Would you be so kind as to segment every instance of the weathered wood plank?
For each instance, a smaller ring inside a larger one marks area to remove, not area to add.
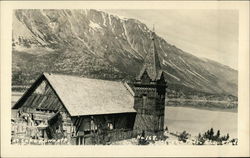
[[[41,98],[38,103],[37,107],[40,108],[42,108],[42,106],[44,102],[47,98],[47,96],[40,95],[40,99]]]
[[[26,107],[31,107],[31,104],[28,104],[29,102],[32,103],[35,98],[35,96],[31,95],[31,97],[30,95],[24,103],[23,106]]]
[[[31,102],[33,103],[28,103],[33,105],[32,106],[36,108],[37,106],[36,105],[37,101],[39,98],[39,96],[34,94],[35,99]]]
[[[53,105],[55,103],[56,103],[57,98],[56,98],[52,96],[50,96],[45,105],[45,108],[52,109],[50,108],[52,104]]]

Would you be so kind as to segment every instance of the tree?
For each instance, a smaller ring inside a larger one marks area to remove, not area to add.
[[[215,140],[218,140],[220,137],[220,130],[218,130],[216,136],[215,135]]]
[[[229,137],[229,133],[227,133],[226,140],[228,140],[230,136]]]
[[[201,134],[199,132],[198,139],[202,138],[201,137]]]
[[[209,139],[210,133],[209,129],[206,133],[205,131],[204,137],[207,139]]]
[[[168,127],[166,125],[165,131],[168,131]]]
[[[209,132],[209,140],[211,140],[213,138],[214,132],[212,127]]]

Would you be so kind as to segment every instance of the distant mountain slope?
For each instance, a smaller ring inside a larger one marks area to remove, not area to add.
[[[95,10],[15,10],[13,17],[13,38],[12,42],[13,48],[13,61],[12,65],[13,75],[13,85],[29,84],[36,78],[39,73],[44,71],[51,72],[58,72],[68,74],[85,76],[95,78],[118,80],[126,79],[130,80],[135,77],[142,65],[143,59],[149,50],[150,44],[150,31],[146,25],[135,19],[120,19],[119,17]],[[170,89],[179,91],[195,93],[206,92],[206,93],[232,95],[237,96],[237,92],[238,72],[231,68],[211,60],[198,58],[168,43],[162,37],[156,36],[156,46],[158,50],[162,66],[168,75],[168,81]]]

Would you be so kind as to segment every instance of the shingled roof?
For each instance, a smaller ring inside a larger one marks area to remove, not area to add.
[[[69,112],[71,116],[86,115],[108,114],[117,113],[123,113],[136,112],[133,107],[134,101],[133,97],[129,91],[122,82],[111,81],[96,79],[92,79],[73,76],[49,74],[45,73],[45,76]]]
[[[149,52],[147,53],[145,57],[143,66],[139,74],[136,79],[139,80],[140,80],[144,72],[146,71],[149,76],[151,80],[155,81],[160,74],[158,73],[161,73],[161,66],[158,54],[155,43],[155,34],[156,33],[152,32],[151,37],[152,42],[151,45]]]
[[[50,85],[55,92],[59,99],[65,107],[71,116],[94,115],[108,114],[121,113],[132,113],[136,112],[134,108],[134,101],[133,94],[129,88],[128,85],[122,82],[111,81],[96,79],[92,79],[75,76],[64,75],[58,74],[53,74],[43,73],[35,82],[28,91],[24,94],[20,100],[22,101],[18,101],[14,107],[15,108],[21,107],[18,105],[18,102],[21,102],[26,99],[28,95],[30,95],[36,86],[36,85],[41,83],[42,80],[47,80]]]

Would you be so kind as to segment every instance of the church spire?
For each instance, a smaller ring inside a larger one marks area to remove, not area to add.
[[[153,26],[153,30],[150,35],[151,43],[150,49],[146,55],[144,59],[144,64],[138,77],[140,79],[144,73],[146,71],[149,76],[151,80],[155,81],[157,79],[160,69],[161,71],[161,66],[158,54],[156,47],[155,40],[156,40],[155,35],[154,28]]]

